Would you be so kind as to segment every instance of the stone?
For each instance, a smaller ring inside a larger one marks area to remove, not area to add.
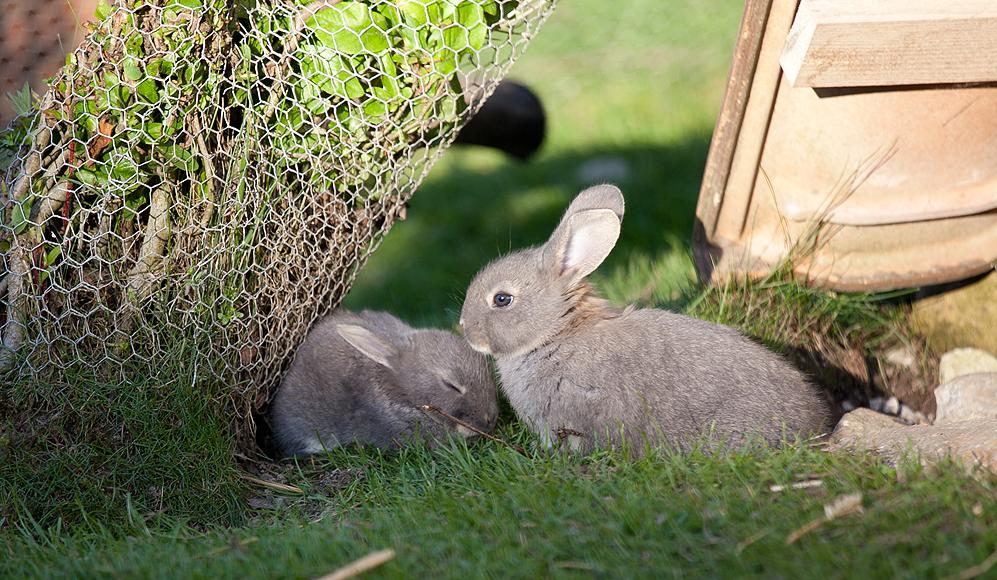
[[[969,419],[990,419],[997,425],[997,372],[962,375],[935,388],[936,408],[935,424],[942,424]]]
[[[861,408],[844,415],[830,437],[829,448],[833,450],[867,450],[875,452],[894,464],[909,450],[915,451],[922,462],[931,463],[950,456],[959,461],[969,469],[978,466],[997,474],[997,422],[990,419],[971,419],[940,425],[906,425],[894,418],[865,408]]]
[[[883,406],[882,412],[891,415],[898,415],[900,408],[901,404],[897,398],[898,397],[890,396],[886,401]]]
[[[915,326],[920,333],[924,335],[934,352],[942,352],[961,347],[973,347],[997,353],[997,300],[997,272],[993,272],[981,280],[954,290],[920,299],[914,303],[912,315]]]
[[[958,348],[947,352],[942,356],[939,365],[939,384],[947,383],[963,375],[978,373],[988,373],[997,372],[997,357],[983,350],[974,348]]]
[[[627,181],[632,172],[630,165],[625,158],[618,156],[599,156],[591,159],[583,163],[576,171],[576,180],[585,185],[600,183]]]
[[[914,349],[907,345],[899,345],[888,350],[884,353],[883,358],[890,363],[895,366],[907,369],[914,369],[917,362],[917,354]]]

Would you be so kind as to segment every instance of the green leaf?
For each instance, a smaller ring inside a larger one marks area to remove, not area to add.
[[[341,57],[336,51],[326,46],[308,44],[299,48],[302,73],[308,80],[316,84],[323,91],[329,94],[347,97],[342,76],[346,77],[351,74],[345,70]]]
[[[123,69],[125,79],[132,81],[137,81],[143,77],[144,75],[141,68],[139,67],[137,59],[130,57],[124,61]]]
[[[345,91],[347,96],[351,99],[361,99],[365,94],[363,86],[359,79],[355,76],[351,76],[345,83]]]
[[[162,136],[163,132],[163,127],[162,123],[153,122],[149,122],[144,124],[142,128],[145,135],[149,137],[151,141],[155,141],[159,140]]]
[[[161,150],[169,163],[180,169],[189,173],[193,173],[197,168],[197,161],[191,153],[182,147],[173,145],[161,146]]]
[[[102,21],[106,19],[110,14],[112,10],[110,5],[107,0],[99,0],[96,7],[95,12],[95,16],[98,21]]]
[[[459,53],[468,48],[478,50],[484,45],[485,37],[487,32],[484,14],[482,7],[474,2],[466,1],[460,4],[456,11],[456,25],[448,27],[444,32],[444,45]]]
[[[164,62],[163,58],[157,58],[148,62],[146,66],[146,70],[147,74],[151,77],[155,77],[159,75]]]
[[[500,12],[498,4],[495,0],[484,0],[480,2],[482,7],[485,14],[492,16],[498,16]],[[515,6],[508,6],[507,8],[511,10]]]
[[[377,99],[370,99],[364,104],[363,108],[364,114],[370,117],[379,117],[384,115],[387,111],[387,107],[385,103]]]
[[[484,24],[484,12],[482,8],[478,3],[471,1],[466,1],[461,3],[457,9],[457,22],[461,25],[469,30],[477,26]]]
[[[114,155],[110,171],[110,177],[118,181],[128,181],[135,177],[138,173],[138,169],[130,157],[126,155]]]
[[[141,35],[136,33],[128,38],[125,43],[126,51],[129,55],[140,58],[144,56],[144,48],[143,46],[144,40]]]
[[[146,101],[150,103],[157,103],[160,99],[160,95],[155,81],[151,78],[147,78],[136,87],[136,89],[139,95]]]
[[[107,187],[109,184],[106,169],[101,165],[96,165],[100,169],[94,170],[85,168],[81,168],[75,171],[74,175],[79,181],[85,185],[92,187]]]
[[[314,31],[319,41],[324,45],[345,54],[359,54],[363,52],[377,53],[386,50],[390,44],[385,30],[386,20],[378,13],[377,18],[384,22],[384,27],[376,25],[369,7],[359,2],[343,2],[319,11],[305,23],[309,29]]]
[[[124,218],[130,220],[137,218],[138,216],[139,209],[147,203],[148,197],[143,193],[138,193],[125,196],[124,211]]]
[[[443,75],[448,76],[455,72],[457,68],[457,54],[454,50],[447,48],[443,48],[435,55],[434,64],[436,71]]]
[[[204,5],[201,0],[175,0],[169,7],[181,7],[191,9],[195,9],[200,8]]]
[[[29,83],[26,80],[21,89],[17,91],[7,93],[7,97],[15,114],[19,116],[30,114],[32,110],[32,96]]]
[[[30,209],[33,204],[35,193],[29,193],[24,200],[12,204],[11,208],[12,212],[10,226],[15,234],[20,234],[25,230],[29,223],[29,219]]]
[[[435,0],[402,0],[398,5],[408,25],[414,27],[420,27],[426,24],[429,18],[429,7],[437,2]]]
[[[395,26],[403,23],[402,15],[396,7],[388,3],[378,4],[376,8],[377,13],[384,17],[388,26],[384,29],[386,30]]]
[[[61,254],[61,246],[57,245],[53,247],[46,253],[45,262],[46,265],[51,265]]]

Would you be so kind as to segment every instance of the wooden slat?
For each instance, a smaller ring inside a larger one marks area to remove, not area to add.
[[[706,237],[712,237],[716,223],[746,108],[772,0],[747,0],[736,45],[721,109],[712,138],[701,187],[697,210],[697,230],[701,227]]]
[[[785,39],[791,27],[797,7],[797,0],[773,0],[764,32],[755,71],[722,198],[721,206],[713,232],[715,240],[735,240],[740,238],[745,226],[759,174],[759,166],[768,132],[773,110],[776,105],[782,74],[779,64],[779,59]]]
[[[997,76],[997,0],[802,0],[797,16],[780,61],[787,78],[794,87],[854,87],[996,82]]]

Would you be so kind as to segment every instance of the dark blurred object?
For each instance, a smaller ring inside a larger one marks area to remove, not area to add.
[[[521,160],[528,160],[542,145],[545,136],[546,120],[543,107],[538,97],[527,86],[508,80],[503,80],[478,112],[470,120],[459,133],[455,143],[466,145],[478,145],[495,148]]]

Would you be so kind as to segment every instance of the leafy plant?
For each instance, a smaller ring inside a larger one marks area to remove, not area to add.
[[[0,317],[5,349],[0,349],[0,367],[11,364],[26,331],[42,333],[48,345],[65,336],[61,346],[45,348],[43,362],[114,361],[155,354],[158,327],[166,325],[213,337],[212,370],[229,378],[234,369],[257,372],[255,383],[265,384],[274,377],[314,315],[339,301],[360,264],[422,176],[432,153],[446,144],[482,89],[459,73],[506,63],[516,34],[550,0],[531,1],[525,13],[517,0],[145,0],[121,0],[112,6],[102,1],[90,35],[50,84],[51,90],[36,102],[38,113],[2,137],[6,189],[0,191],[0,244],[8,270],[0,274]],[[308,278],[316,288],[304,299],[297,290]],[[291,323],[264,319],[294,309]]]

